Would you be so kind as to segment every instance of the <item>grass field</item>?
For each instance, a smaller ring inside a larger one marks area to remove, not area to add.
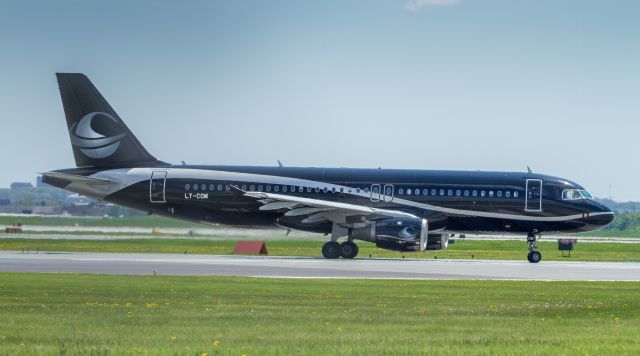
[[[39,239],[3,238],[0,241],[0,250],[51,251],[88,252],[125,252],[148,253],[179,253],[202,254],[231,254],[235,245],[235,240],[170,239],[129,239],[123,240]],[[523,260],[527,256],[526,243],[522,241],[465,241],[458,240],[453,244],[445,251],[428,251],[424,253],[403,253],[378,249],[372,243],[357,241],[360,248],[359,257],[385,258],[389,257],[400,258],[430,258]],[[557,241],[543,241],[538,244],[544,260],[583,261],[640,261],[640,244],[600,243],[578,243],[570,258],[561,256],[557,248]],[[273,256],[321,256],[321,247],[324,241],[316,240],[274,240],[266,241],[269,254]]]
[[[57,274],[0,274],[0,354],[178,354],[182,355],[355,354],[415,354],[419,353],[460,354],[594,354],[637,354],[640,349],[640,286],[636,283],[589,282],[441,281],[336,280],[261,279],[220,277],[174,277],[108,276]]]

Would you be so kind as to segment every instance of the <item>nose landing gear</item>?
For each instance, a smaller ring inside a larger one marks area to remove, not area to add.
[[[529,245],[529,251],[530,251],[527,256],[528,261],[531,263],[537,263],[541,261],[542,257],[541,253],[537,251],[537,249],[536,244],[540,237],[540,234],[529,233],[527,237],[527,241]]]

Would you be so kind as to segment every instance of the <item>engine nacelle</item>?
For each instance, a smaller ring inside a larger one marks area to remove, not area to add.
[[[413,251],[436,250],[446,249],[448,244],[448,235],[442,234],[428,234],[428,224],[426,219],[412,218],[407,219],[386,219],[373,221],[365,227],[352,229],[352,238],[373,242],[380,248],[399,251]]]

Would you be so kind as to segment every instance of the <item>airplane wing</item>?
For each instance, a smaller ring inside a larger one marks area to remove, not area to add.
[[[417,218],[416,215],[397,210],[381,209],[366,206],[362,205],[343,203],[318,199],[306,198],[273,193],[259,192],[244,192],[244,195],[258,199],[263,204],[259,209],[265,211],[287,209],[289,210],[283,214],[286,216],[294,216],[309,215],[301,221],[304,223],[315,223],[325,220],[329,220],[335,223],[346,223],[348,217],[360,217],[362,222],[365,220],[374,220],[384,218]]]

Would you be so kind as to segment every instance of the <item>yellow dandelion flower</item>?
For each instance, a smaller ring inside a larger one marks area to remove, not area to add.
[[[172,336],[171,339],[172,342],[176,342],[177,341],[177,337],[176,336]]]
[[[216,349],[219,345],[219,341],[217,340],[216,339],[213,343],[213,347],[216,347]]]

